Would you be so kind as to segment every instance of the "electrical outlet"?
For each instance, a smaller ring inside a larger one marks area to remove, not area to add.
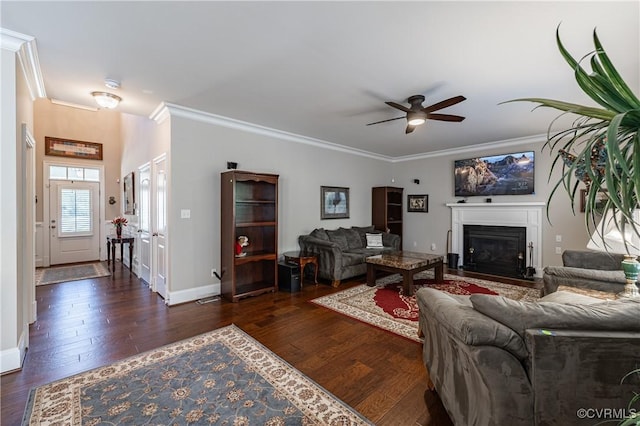
[[[558,254],[562,254],[562,248],[560,247],[556,247],[555,249],[555,253]]]
[[[215,277],[215,273],[218,271],[214,268],[212,269],[211,270],[211,277]]]
[[[436,250],[436,245],[437,244],[433,243],[431,245],[431,250],[434,251]]]
[[[415,241],[413,241],[413,247],[417,247],[417,242]]]

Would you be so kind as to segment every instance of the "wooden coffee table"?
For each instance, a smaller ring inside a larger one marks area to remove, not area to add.
[[[413,277],[415,274],[429,269],[434,269],[435,282],[443,282],[443,264],[444,256],[415,252],[399,251],[386,253],[380,255],[372,256],[366,258],[367,268],[367,285],[374,286],[376,277],[376,271],[381,270],[401,274],[403,279],[403,287],[405,295],[412,295],[414,282]]]

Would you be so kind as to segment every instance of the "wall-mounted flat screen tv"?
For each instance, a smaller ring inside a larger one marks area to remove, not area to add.
[[[454,161],[455,187],[455,196],[465,197],[472,196],[517,195],[534,194],[534,151],[529,151],[501,155],[487,156]]]

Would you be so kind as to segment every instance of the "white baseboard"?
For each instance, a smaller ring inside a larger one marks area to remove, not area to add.
[[[166,299],[169,306],[198,300],[206,297],[217,296],[221,294],[221,288],[220,283],[216,283],[181,291],[169,292]]]
[[[0,373],[4,373],[20,369],[22,366],[22,362],[26,353],[26,344],[24,338],[24,332],[20,339],[17,347],[12,348],[0,351]]]

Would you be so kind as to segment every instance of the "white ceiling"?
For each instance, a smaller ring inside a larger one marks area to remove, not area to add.
[[[561,23],[561,39],[576,58],[592,51],[592,30],[596,28],[606,50],[631,87],[640,93],[640,6],[638,1],[614,2],[541,1],[401,2],[86,2],[0,2],[0,27],[35,37],[47,97],[92,106],[91,91],[104,89],[104,78],[120,79],[122,87],[114,92],[124,99],[118,110],[147,117],[163,101],[393,158],[543,134],[556,113],[548,109],[532,111],[533,103],[497,104],[517,97],[545,97],[592,104],[579,90],[555,43],[555,29]],[[462,123],[430,121],[406,136],[404,119],[367,127],[367,123],[404,115],[383,103],[387,100],[404,103],[409,95],[425,94],[426,106],[456,95],[464,95],[468,100],[439,112],[467,116]]]

